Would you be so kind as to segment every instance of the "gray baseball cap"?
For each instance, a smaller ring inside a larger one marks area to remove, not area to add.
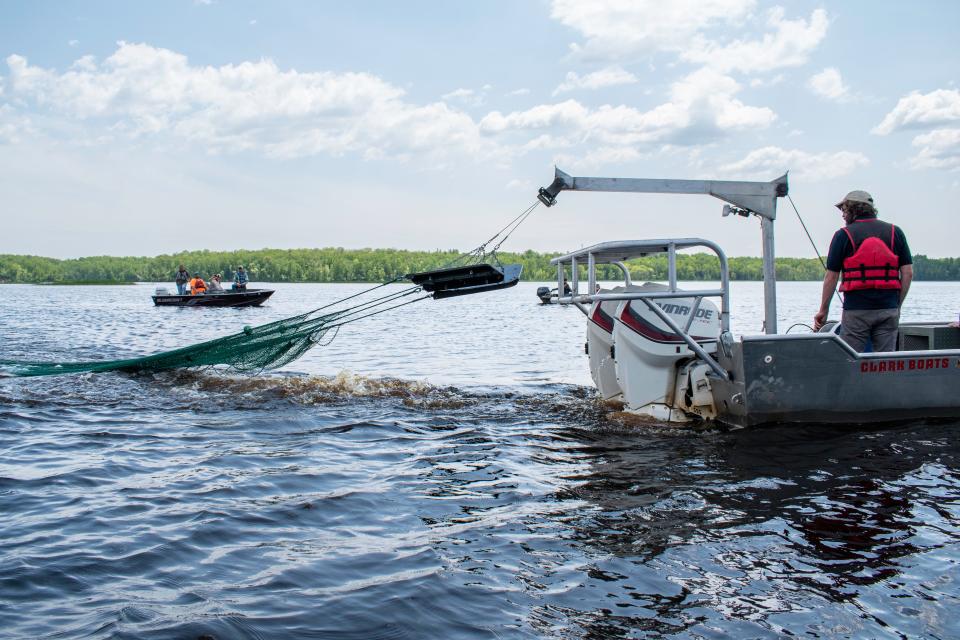
[[[846,196],[839,202],[835,206],[840,209],[845,202],[855,202],[868,204],[875,209],[874,200],[872,196],[868,192],[861,190],[855,190],[846,194]]]

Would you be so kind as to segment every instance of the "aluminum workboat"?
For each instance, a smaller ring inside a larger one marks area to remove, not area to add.
[[[724,213],[761,219],[764,284],[764,334],[734,338],[729,325],[729,274],[727,257],[717,244],[697,237],[604,242],[553,259],[559,288],[568,277],[572,292],[557,299],[557,303],[576,305],[587,317],[587,348],[592,376],[603,399],[623,401],[625,410],[663,422],[714,421],[737,427],[796,422],[848,424],[881,423],[907,419],[960,417],[960,329],[945,323],[901,323],[897,352],[857,353],[839,335],[835,321],[816,334],[777,334],[773,227],[778,199],[788,194],[787,175],[770,182],[580,178],[571,177],[558,169],[553,183],[539,192],[540,201],[551,207],[562,190],[703,194],[725,200]],[[677,286],[676,252],[686,249],[705,250],[717,255],[720,267],[720,286],[684,291]],[[633,258],[665,254],[668,260],[668,283],[633,284],[626,261]],[[615,265],[623,273],[623,286],[597,290],[597,265]],[[586,271],[586,292],[582,292],[581,268]]]

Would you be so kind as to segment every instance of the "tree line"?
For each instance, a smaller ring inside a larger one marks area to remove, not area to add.
[[[189,272],[206,278],[219,272],[226,281],[232,280],[237,266],[243,265],[254,282],[383,282],[408,273],[438,268],[449,264],[462,254],[454,250],[412,251],[389,249],[365,249],[321,248],[284,250],[274,249],[230,251],[196,251],[150,257],[122,257],[98,256],[73,259],[58,259],[25,255],[0,255],[0,283],[62,283],[92,281],[135,282],[171,282],[179,264],[183,264]],[[523,279],[529,281],[556,281],[556,268],[549,264],[550,259],[561,254],[527,251],[522,253],[498,253],[501,263],[523,263]],[[720,271],[719,260],[713,254],[678,254],[677,277],[681,280],[718,280]],[[915,280],[960,280],[960,258],[931,258],[918,254],[914,258]],[[777,258],[776,277],[782,281],[820,280],[823,276],[823,267],[818,259],[794,258]],[[667,280],[667,256],[662,254],[628,261],[628,267],[634,280]],[[731,280],[762,280],[762,259],[754,257],[729,258]],[[605,280],[621,280],[618,268],[598,265],[598,277]]]

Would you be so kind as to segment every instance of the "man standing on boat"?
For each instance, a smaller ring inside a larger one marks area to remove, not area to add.
[[[248,277],[242,265],[239,265],[235,274],[233,289],[236,291],[245,291],[248,280]]]
[[[912,258],[903,230],[893,225],[879,220],[872,196],[867,191],[850,191],[836,207],[841,210],[846,226],[837,231],[832,239],[827,259],[820,309],[814,318],[814,329],[819,330],[825,323],[836,285],[842,274],[840,291],[844,293],[841,323],[841,336],[856,352],[862,352],[869,338],[875,352],[895,351],[897,347],[900,308],[908,292],[913,277]]]
[[[186,291],[186,286],[191,278],[190,274],[185,269],[183,264],[180,264],[175,277],[175,282],[177,287],[178,295],[185,295]]]

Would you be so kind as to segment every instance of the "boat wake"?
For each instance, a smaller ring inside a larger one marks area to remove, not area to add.
[[[564,423],[574,422],[620,424],[614,407],[602,401],[593,389],[576,385],[544,385],[521,391],[502,388],[465,389],[454,386],[434,385],[426,381],[361,375],[345,370],[334,376],[287,374],[248,376],[213,370],[187,370],[146,373],[92,373],[56,378],[7,378],[0,381],[0,403],[37,405],[72,409],[107,410],[117,407],[149,411],[187,410],[204,413],[226,411],[266,411],[284,407],[339,406],[364,402],[417,411],[465,412],[481,415],[508,415],[515,419],[550,417]]]
[[[459,408],[476,401],[470,394],[453,387],[438,387],[423,381],[370,377],[344,371],[332,377],[311,375],[244,376],[224,375],[190,371],[179,371],[151,376],[159,385],[180,388],[188,387],[194,392],[206,397],[216,397],[220,395],[237,398],[252,398],[285,400],[300,405],[334,404],[360,399],[394,398],[409,406],[425,408]]]

